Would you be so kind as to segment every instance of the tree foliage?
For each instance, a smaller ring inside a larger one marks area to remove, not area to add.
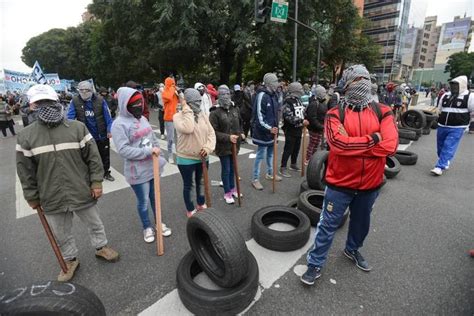
[[[58,72],[62,77],[80,79],[93,77],[100,85],[117,86],[129,80],[150,83],[161,81],[170,74],[183,75],[187,82],[201,81],[219,83],[240,82],[250,80],[260,80],[265,72],[275,71],[284,79],[291,80],[294,36],[294,23],[290,21],[284,24],[271,22],[260,25],[254,23],[254,0],[242,0],[237,3],[230,0],[94,0],[88,9],[97,19],[66,30],[54,29],[31,39],[23,50],[23,61],[31,67],[37,59],[48,72]],[[298,26],[298,78],[305,82],[314,78],[317,66],[317,44],[319,39],[321,46],[321,62],[328,66],[319,74],[329,81],[336,79],[338,69],[345,64],[359,62],[365,63],[369,69],[377,61],[379,48],[360,32],[362,22],[351,0],[316,0],[312,1],[300,1],[298,19],[316,29],[317,33]],[[289,16],[294,16],[294,6],[290,5]]]
[[[465,52],[460,52],[452,55],[448,58],[447,64],[445,68],[445,73],[449,72],[451,79],[462,75],[466,75],[469,79],[474,77],[474,52],[469,53]]]

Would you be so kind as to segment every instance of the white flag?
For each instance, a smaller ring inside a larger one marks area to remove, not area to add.
[[[33,80],[37,82],[39,84],[46,84],[47,82],[47,80],[38,62],[36,60],[33,68],[32,75]]]

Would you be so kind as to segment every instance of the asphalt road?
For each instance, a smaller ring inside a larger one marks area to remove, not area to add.
[[[348,224],[337,234],[322,276],[314,287],[303,286],[298,278],[305,264],[305,254],[294,258],[295,265],[285,271],[266,289],[246,314],[250,315],[369,314],[443,314],[470,315],[474,314],[474,259],[468,258],[467,251],[474,247],[473,227],[474,223],[474,180],[474,135],[465,135],[451,168],[441,177],[432,177],[429,172],[435,162],[436,133],[431,133],[411,145],[408,149],[420,155],[416,166],[402,166],[402,172],[384,187],[374,209],[371,230],[362,252],[375,269],[369,273],[360,272],[342,253]],[[145,244],[135,206],[135,197],[130,187],[106,194],[98,201],[110,245],[121,253],[121,260],[113,265],[96,259],[85,229],[78,219],[73,223],[81,265],[73,281],[94,291],[101,299],[110,315],[138,314],[165,296],[176,288],[175,273],[179,261],[189,249],[185,232],[186,218],[181,194],[182,182],[179,173],[162,178],[162,199],[163,219],[173,231],[173,235],[165,240],[165,255],[157,258],[154,244]],[[0,293],[34,282],[56,278],[59,268],[37,216],[32,215],[16,219],[15,174],[15,138],[0,139],[0,209],[3,216],[0,225]],[[222,188],[212,187],[213,205],[227,214],[247,240],[251,240],[250,221],[253,213],[262,206],[282,204],[297,196],[301,179],[297,174],[277,185],[277,194],[271,194],[271,182],[262,180],[266,190],[258,192],[249,187],[253,160],[247,154],[240,156],[239,161],[244,196],[242,208],[224,204]],[[220,180],[220,165],[216,162],[210,166],[210,179]],[[116,153],[111,152],[112,166],[117,170],[122,171],[122,160]],[[278,265],[279,253],[274,252],[274,264]],[[152,123],[156,125],[157,113],[153,112]],[[256,149],[250,145],[245,145],[249,149]]]

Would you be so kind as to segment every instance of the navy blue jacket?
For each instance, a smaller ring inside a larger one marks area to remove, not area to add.
[[[278,116],[279,106],[277,94],[270,92],[264,88],[258,90],[255,96],[252,109],[252,139],[255,144],[261,146],[273,146],[273,135],[270,130],[274,127],[278,127]]]

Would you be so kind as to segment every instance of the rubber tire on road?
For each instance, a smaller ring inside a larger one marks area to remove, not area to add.
[[[260,209],[253,215],[251,225],[252,236],[258,244],[265,248],[277,251],[292,251],[303,247],[308,241],[310,234],[310,221],[304,213],[297,209],[285,206],[267,206]],[[274,223],[284,223],[289,224],[295,227],[295,230],[285,231],[279,231],[268,228],[268,226]]]
[[[399,132],[401,130],[407,131],[410,131],[415,132],[416,136],[419,138],[422,134],[422,130],[420,127],[419,129],[407,127],[403,127],[399,128]]]
[[[250,252],[245,256],[248,260],[247,264],[248,268],[248,272],[242,280],[233,287],[216,290],[211,290],[200,286],[193,281],[194,277],[203,271],[192,252],[190,250],[181,260],[178,266],[176,273],[177,288],[179,296],[184,306],[191,312],[196,315],[236,315],[248,307],[255,297],[259,284],[259,271],[257,262],[254,256]]]
[[[426,116],[424,112],[420,110],[416,109],[411,109],[404,112],[401,117],[401,122],[404,127],[409,127],[417,129],[420,129],[426,126]]]
[[[301,183],[300,188],[300,189],[299,193],[301,194],[303,192],[310,190],[310,186],[309,188],[307,180],[305,180]]]
[[[325,150],[319,150],[314,153],[309,162],[307,168],[306,173],[306,177],[309,188],[315,190],[324,190],[326,186],[325,178],[327,163],[329,152]]]
[[[429,135],[431,132],[431,127],[426,128],[422,129],[422,135]]]
[[[80,285],[73,283],[69,283],[54,281],[45,281],[41,282],[35,282],[35,285],[29,285],[24,293],[19,297],[9,303],[5,303],[20,293],[15,290],[5,293],[0,293],[0,315],[21,315],[25,314],[32,315],[45,315],[52,314],[75,315],[96,315],[101,316],[106,314],[105,308],[103,304],[94,292]],[[42,292],[39,288],[33,297],[31,294],[32,286],[39,286],[48,284],[50,282],[48,288]],[[69,295],[56,295],[53,290],[63,293],[67,293],[71,291],[71,285],[75,288],[74,292]]]
[[[399,136],[399,144],[402,145],[408,144],[412,141],[411,140],[403,138],[400,138]]]
[[[292,199],[286,204],[287,207],[296,208],[297,208],[297,204],[299,199],[299,197]]]
[[[385,175],[387,179],[389,179],[393,178],[398,175],[398,174],[401,170],[401,166],[399,161],[394,157],[388,156],[386,159],[384,174]]]
[[[436,117],[435,121],[434,119],[431,126],[431,129],[437,129],[438,125],[438,121],[439,117]]]
[[[248,269],[248,259],[246,255],[248,250],[243,237],[232,222],[223,214],[214,209],[206,209],[205,211],[197,213],[188,219],[186,228],[188,240],[193,253],[200,265],[209,277],[212,280],[218,285],[225,288],[229,288],[234,286],[244,278]]]
[[[399,161],[401,165],[415,165],[417,161],[418,157],[418,155],[417,154],[410,151],[402,150],[397,150],[396,155],[395,153],[395,158]]]
[[[298,209],[302,211],[309,219],[312,226],[316,226],[319,221],[322,210],[325,192],[318,190],[310,190],[301,193],[299,197],[298,204]]]

